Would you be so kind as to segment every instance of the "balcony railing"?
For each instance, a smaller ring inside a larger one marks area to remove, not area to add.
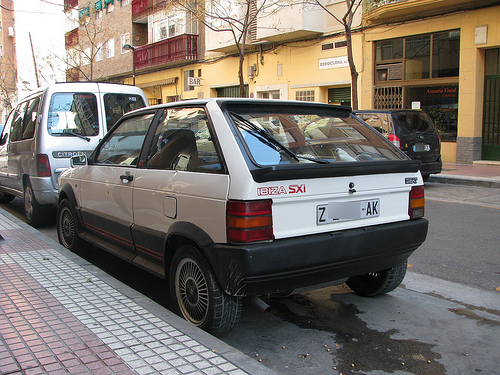
[[[388,4],[392,3],[396,3],[406,1],[408,0],[364,0],[365,7],[364,8],[365,13],[369,12],[375,9]]]
[[[165,0],[133,0],[132,5],[132,16],[134,20],[145,17],[155,12],[160,8],[162,8],[166,5],[167,1]]]
[[[198,44],[198,35],[184,34],[154,43],[138,47],[136,47],[134,53],[136,69],[144,69],[174,62],[193,61],[198,59],[198,52],[197,48]]]

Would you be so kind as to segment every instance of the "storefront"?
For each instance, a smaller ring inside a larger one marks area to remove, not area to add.
[[[375,41],[374,77],[375,83],[374,104],[376,109],[382,109],[411,108],[424,110],[432,117],[437,126],[443,141],[455,141],[457,137],[459,76],[460,46],[460,30],[451,30],[442,32]]]

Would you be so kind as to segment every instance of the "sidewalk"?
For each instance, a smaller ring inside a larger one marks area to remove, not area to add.
[[[430,175],[428,182],[446,183],[495,188],[500,188],[500,162],[481,161],[477,161],[470,165],[465,165],[448,163],[444,163],[442,171],[440,174],[434,174]]]
[[[0,208],[0,232],[4,239],[0,241],[0,374],[189,374],[269,374],[273,371],[207,333],[193,326],[174,314],[106,274]]]

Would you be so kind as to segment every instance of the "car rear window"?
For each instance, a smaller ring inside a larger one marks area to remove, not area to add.
[[[97,97],[92,93],[80,93],[70,92],[68,93],[54,93],[51,98],[49,107],[49,111],[47,121],[48,133],[54,136],[95,136],[99,135],[99,128],[97,106]]]
[[[405,130],[411,132],[434,132],[435,128],[430,118],[426,113],[422,112],[414,111],[416,112],[397,112],[393,113],[393,119],[396,127],[397,125],[401,130]]]
[[[141,108],[146,106],[143,99],[140,95],[127,94],[119,93],[108,93],[104,95],[104,103],[106,115],[106,123],[108,131],[125,113],[133,110]]]
[[[322,163],[394,160],[400,160],[406,158],[396,148],[377,132],[360,121],[348,111],[340,109],[309,106],[264,106],[256,107],[248,106],[244,108],[232,107],[228,108],[231,117],[243,141],[243,146],[256,164],[263,166],[294,163]]]

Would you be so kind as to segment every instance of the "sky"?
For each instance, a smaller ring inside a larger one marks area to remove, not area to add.
[[[45,87],[52,83],[65,81],[64,63],[65,55],[65,16],[63,10],[64,0],[14,0],[15,18],[15,33],[18,68],[18,79],[19,99],[37,90],[37,81],[35,73],[33,56],[35,57],[38,73],[38,80],[41,88]],[[33,46],[33,54],[30,43],[30,34]]]

